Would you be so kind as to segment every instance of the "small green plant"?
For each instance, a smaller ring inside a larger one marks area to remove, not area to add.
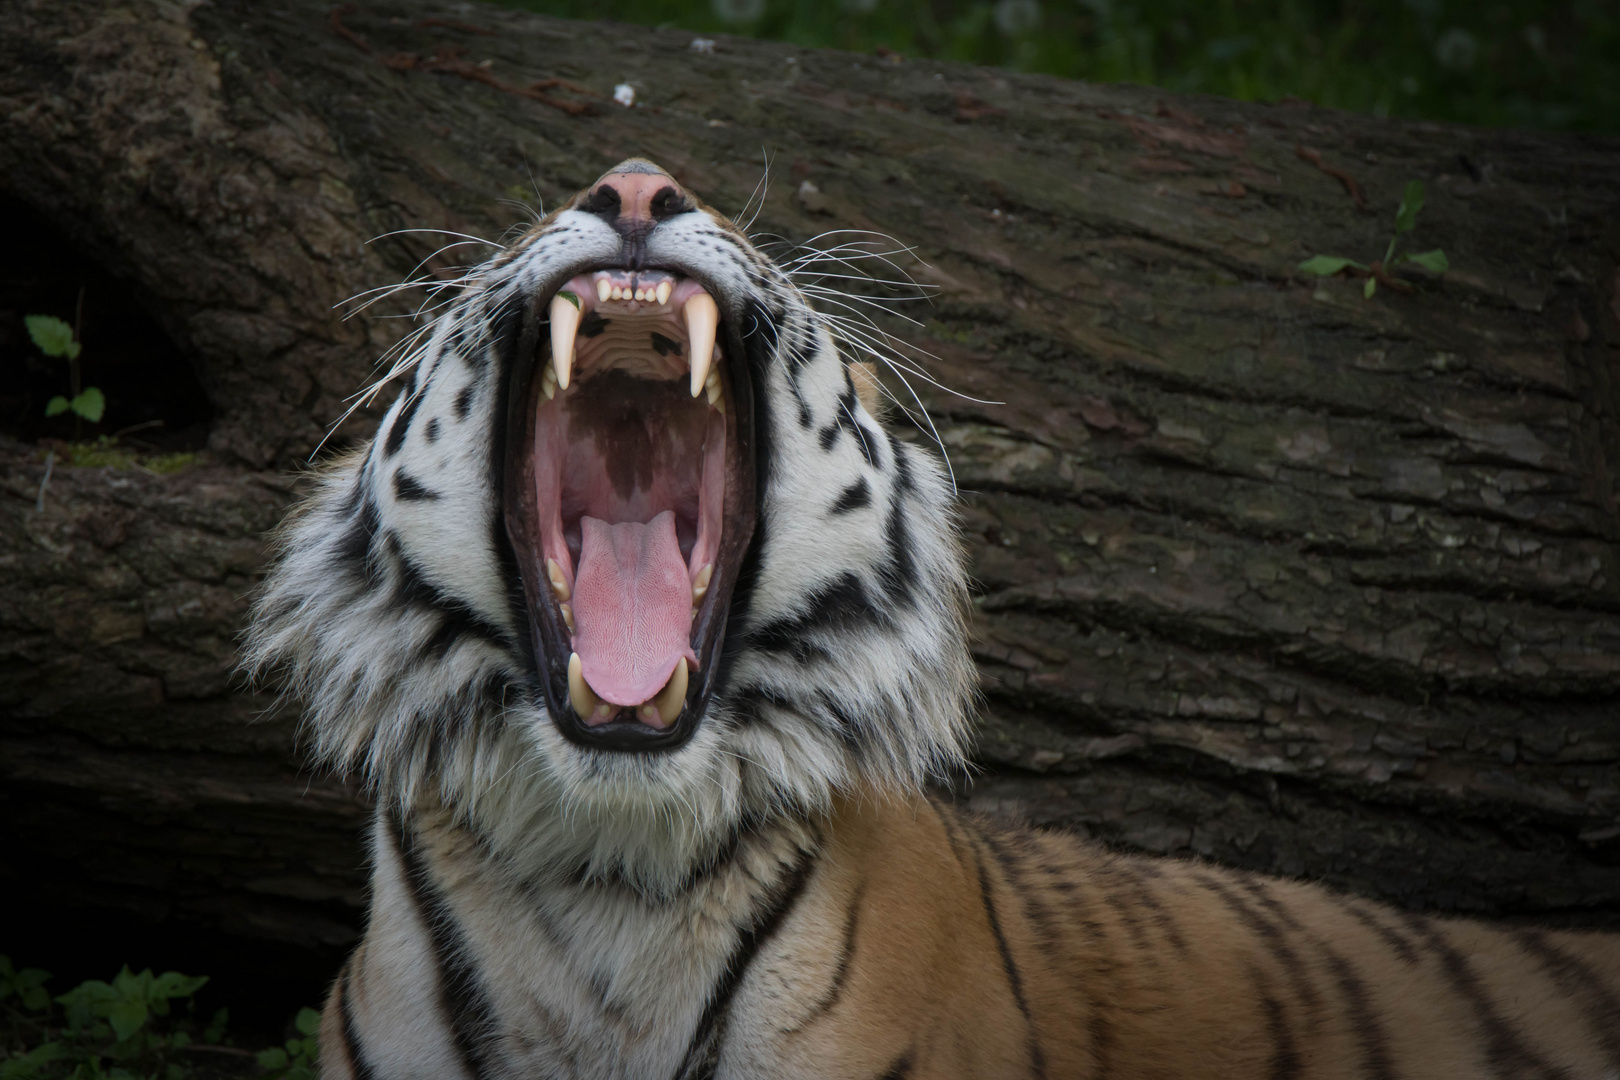
[[[75,416],[91,423],[99,423],[105,411],[105,399],[101,389],[94,387],[81,388],[79,358],[82,347],[75,329],[57,317],[37,314],[25,316],[24,322],[34,343],[47,357],[65,357],[69,364],[71,397],[59,395],[52,398],[46,403],[45,416],[52,417],[71,411]]]
[[[321,1017],[315,1009],[305,1007],[299,1010],[293,1022],[299,1037],[287,1039],[284,1047],[272,1047],[258,1053],[257,1062],[266,1070],[269,1077],[285,1080],[316,1080],[317,1044],[316,1035]]]
[[[182,1080],[190,1071],[179,1055],[198,1044],[215,1045],[223,1038],[228,1013],[221,1008],[207,1025],[201,1025],[194,1019],[193,996],[208,980],[171,971],[156,975],[149,969],[136,974],[126,966],[109,982],[90,980],[53,999],[44,988],[50,974],[35,968],[15,969],[8,957],[0,956],[0,1008],[3,1012],[5,1042],[0,1057],[0,1080]],[[185,1016],[169,1019],[177,1003],[184,1003]]]
[[[1344,257],[1317,255],[1300,263],[1297,269],[1301,272],[1329,276],[1343,272],[1358,277],[1365,277],[1364,298],[1371,299],[1380,283],[1400,291],[1411,291],[1412,285],[1393,276],[1391,271],[1408,261],[1436,274],[1444,274],[1449,268],[1449,261],[1441,249],[1414,253],[1404,252],[1396,254],[1401,238],[1412,231],[1424,202],[1424,187],[1420,181],[1414,180],[1407,184],[1396,217],[1395,229],[1382,260],[1366,265]]]

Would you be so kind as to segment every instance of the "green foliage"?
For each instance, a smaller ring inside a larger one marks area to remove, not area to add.
[[[51,398],[47,403],[45,413],[46,417],[52,417],[71,410],[76,415],[92,423],[99,423],[104,412],[105,402],[102,392],[97,387],[90,387],[70,399],[60,395]]]
[[[317,1038],[320,1015],[315,1009],[305,1007],[299,1010],[293,1023],[299,1036],[287,1040],[284,1046],[265,1049],[257,1055],[258,1064],[268,1071],[267,1076],[289,1080],[316,1080]]]
[[[82,346],[73,327],[58,318],[45,315],[28,315],[24,321],[33,343],[47,356],[66,359],[69,364],[71,396],[57,395],[48,401],[45,410],[46,417],[54,417],[70,411],[77,417],[92,423],[100,423],[105,409],[105,399],[101,390],[95,387],[80,389],[79,360]]]
[[[205,1024],[195,1014],[194,995],[209,979],[170,971],[157,976],[149,969],[134,974],[126,965],[111,981],[89,980],[54,998],[44,989],[51,975],[37,968],[16,969],[8,957],[0,954],[0,1080],[184,1080],[195,1073],[198,1051],[210,1057],[208,1076],[219,1076],[221,1066],[232,1075],[254,1075],[276,1080],[316,1080],[318,1011],[301,1008],[292,1022],[297,1036],[255,1055],[230,1046],[226,1034],[229,1012],[222,1007]]]
[[[1449,270],[1449,261],[1441,249],[1415,253],[1397,253],[1401,238],[1415,229],[1417,216],[1424,204],[1424,187],[1420,181],[1412,180],[1406,186],[1396,216],[1395,228],[1382,260],[1365,265],[1345,257],[1318,255],[1304,261],[1296,268],[1298,272],[1327,276],[1343,272],[1366,279],[1363,291],[1366,300],[1375,295],[1379,282],[1402,291],[1410,290],[1410,285],[1392,276],[1392,270],[1409,261],[1434,274],[1442,274]]]
[[[134,974],[126,965],[110,982],[90,980],[53,999],[43,988],[51,976],[40,969],[15,970],[8,957],[0,956],[0,1006],[4,1009],[5,1039],[0,1064],[0,1080],[181,1080],[190,1072],[181,1054],[194,1044],[193,996],[208,980],[173,972],[156,975],[149,969]],[[217,1014],[204,1034],[214,1042],[223,1037],[224,1013]],[[176,1004],[184,1005],[183,1017],[173,1017]]]
[[[1457,0],[1001,0],[546,0],[504,0],[513,6],[569,17],[676,26],[698,33],[729,32],[819,47],[900,53],[909,59],[944,58],[1099,81],[1128,81],[1183,92],[1215,93],[1246,100],[1276,101],[1286,96],[1377,114],[1480,124],[1620,133],[1620,6],[1606,0],[1497,0],[1489,5]]]
[[[73,328],[65,322],[52,316],[40,315],[28,315],[24,320],[27,329],[36,346],[48,357],[64,357],[70,360],[77,359],[81,350],[81,345],[75,338]]]

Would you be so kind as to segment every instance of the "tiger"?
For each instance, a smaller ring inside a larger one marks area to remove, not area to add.
[[[247,669],[301,701],[314,759],[364,778],[374,796],[369,907],[363,937],[331,987],[319,1028],[319,1075],[334,1080],[549,1078],[671,1080],[702,1078],[1104,1078],[1617,1080],[1620,1076],[1620,937],[1453,920],[1207,863],[1126,854],[1074,835],[977,816],[937,793],[969,764],[978,685],[968,646],[969,578],[944,464],[886,413],[865,354],[801,284],[732,222],[649,160],[619,163],[465,276],[396,373],[401,387],[369,443],[327,465],[280,531],[243,647]]]

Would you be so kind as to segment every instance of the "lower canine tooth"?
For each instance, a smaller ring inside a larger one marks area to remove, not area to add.
[[[693,606],[698,605],[705,596],[712,578],[713,564],[706,564],[699,572],[693,582],[692,588]]]
[[[593,692],[583,678],[582,662],[577,653],[572,653],[568,664],[568,681],[570,704],[578,716],[583,720],[589,720],[598,715],[605,703]]]
[[[559,605],[561,614],[566,626],[570,633],[576,632],[576,628],[571,605],[567,603],[563,603]]]
[[[571,591],[563,571],[557,560],[547,558],[545,566],[546,574],[552,590],[559,601],[565,602],[571,599]]]
[[[669,680],[665,686],[653,700],[652,704],[656,707],[658,714],[666,724],[673,723],[680,714],[684,706],[688,683],[688,664],[684,656],[679,659]]]

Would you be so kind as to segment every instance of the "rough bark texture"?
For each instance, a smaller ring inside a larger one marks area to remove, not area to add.
[[[0,756],[8,881],[25,872],[38,891],[307,944],[348,940],[363,889],[357,838],[364,800],[342,781],[300,773],[290,716],[247,725],[270,701],[232,689],[233,645],[270,528],[295,490],[286,471],[305,459],[404,323],[340,317],[338,300],[399,279],[444,241],[413,227],[499,236],[538,195],[549,205],[632,153],[655,158],[724,210],[742,210],[770,151],[773,182],[753,229],[799,240],[835,228],[874,228],[916,245],[937,295],[912,334],[943,383],[996,405],[925,391],[963,492],[986,702],[981,771],[962,797],[1143,848],[1316,877],[1409,905],[1613,923],[1620,912],[1620,277],[1620,142],[1387,122],[1298,105],[1272,107],[722,39],[712,55],[690,50],[691,34],[552,20],[492,8],[391,1],[333,15],[324,3],[34,1],[9,4],[0,28],[0,193],[65,232],[89,259],[121,276],[196,370],[215,410],[204,463],[172,475],[57,467],[38,514],[43,455],[15,440],[0,446]],[[1429,185],[1417,241],[1446,249],[1454,270],[1363,301],[1360,282],[1293,275],[1309,254],[1380,257],[1404,183]],[[338,442],[366,433],[376,414],[361,413],[338,430]],[[638,90],[633,109],[610,100],[621,81]]]

